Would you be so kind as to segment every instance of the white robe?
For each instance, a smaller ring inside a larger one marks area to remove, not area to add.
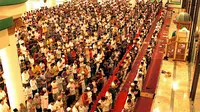
[[[62,101],[56,101],[55,105],[57,112],[64,112],[63,103]]]
[[[41,97],[41,105],[42,109],[47,108],[48,108],[48,93],[47,92],[42,96]]]

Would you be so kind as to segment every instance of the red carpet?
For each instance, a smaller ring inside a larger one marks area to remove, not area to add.
[[[137,73],[140,63],[146,52],[146,50],[148,47],[148,45],[151,39],[153,33],[156,26],[156,22],[159,20],[160,16],[160,13],[156,18],[154,22],[153,22],[150,30],[144,43],[143,44],[143,45],[140,52],[139,53],[134,62],[130,73],[129,74],[129,75],[126,81],[125,82],[125,83],[116,100],[115,105],[113,111],[114,112],[121,112],[123,110],[124,106],[129,90],[129,88],[132,81],[133,83],[134,78],[136,77]]]
[[[166,36],[167,38],[168,34],[169,27],[166,27],[166,25],[170,25],[171,18],[170,20],[170,17],[172,16],[167,14],[166,16],[167,16],[164,22],[164,24],[158,37],[159,41],[156,47],[153,55],[151,64],[148,70],[146,79],[144,83],[143,90],[141,91],[145,92],[152,93],[154,94],[156,90],[157,85],[160,72],[161,65],[162,63],[162,59],[164,54],[166,41]],[[153,102],[153,99],[142,97],[141,97],[137,100],[135,108],[135,112],[149,112],[151,111],[151,107]],[[147,86],[150,89],[146,89]],[[144,107],[145,105],[145,109]]]

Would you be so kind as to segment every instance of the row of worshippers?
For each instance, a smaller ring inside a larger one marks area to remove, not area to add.
[[[19,29],[16,33],[16,38],[18,43],[19,55],[19,59],[22,71],[22,81],[25,88],[25,95],[27,102],[27,109],[32,109],[39,110],[48,108],[52,110],[57,109],[55,105],[57,101],[61,107],[67,108],[72,106],[76,100],[78,100],[80,95],[86,91],[86,86],[90,86],[92,92],[93,100],[95,100],[95,95],[100,91],[104,84],[104,83],[111,73],[113,68],[123,56],[126,51],[126,48],[131,38],[135,36],[135,32],[137,32],[137,27],[138,23],[135,23],[134,16],[128,13],[132,10],[126,2],[120,2],[117,4],[98,4],[80,3],[78,4],[70,2],[62,5],[51,8],[45,8],[38,10],[34,10],[26,13],[23,17],[26,26]],[[91,108],[91,99],[87,108]],[[129,24],[133,23],[133,27]],[[117,10],[114,14],[115,8]],[[125,24],[128,22],[129,26]],[[61,102],[58,100],[62,99]]]
[[[116,77],[116,79],[112,84],[111,89],[110,87],[109,91],[106,92],[106,97],[102,97],[98,104],[97,105],[97,110],[95,111],[106,111],[104,112],[110,111],[113,105],[113,100],[114,102],[117,91],[119,91],[119,85],[121,84],[117,79]],[[76,112],[79,110],[82,110],[78,108],[82,108],[82,106],[79,107],[79,105],[81,104],[77,103],[76,104],[73,108],[72,110]],[[88,99],[88,95],[82,95],[85,97],[82,99]],[[124,66],[125,70],[129,68],[129,66]],[[88,100],[83,100],[83,102],[86,101],[86,103],[90,103],[89,102]],[[122,65],[129,65],[127,64],[126,64],[126,60],[124,61],[125,63]],[[126,77],[126,73],[124,73],[124,75],[122,79],[125,77]],[[134,50],[136,53],[135,55],[137,55],[137,50],[137,49]],[[130,55],[129,55],[128,55],[126,59],[128,60]],[[134,55],[131,55],[131,56],[135,56]],[[131,60],[128,61],[131,62]]]
[[[131,88],[130,86],[129,91],[123,111],[126,112],[133,112],[134,110],[134,106],[137,99],[140,95],[140,93],[142,90],[143,86],[143,82],[146,76],[146,73],[150,64],[153,53],[153,51],[155,47],[157,42],[157,38],[158,36],[164,21],[163,22],[164,18],[163,18],[165,14],[164,11],[162,11],[160,19],[156,24],[156,27],[151,38],[150,42],[145,55],[140,64],[139,68],[138,73],[132,84],[131,82]]]

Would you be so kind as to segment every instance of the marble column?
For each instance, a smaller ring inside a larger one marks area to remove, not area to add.
[[[16,43],[15,36],[13,35],[11,35],[6,38],[9,38],[9,46],[6,47],[0,50],[1,59],[4,72],[5,81],[7,89],[10,105],[11,109],[18,108],[19,110],[19,108],[20,103],[25,103],[24,91],[23,90],[21,78],[21,73],[18,58]]]

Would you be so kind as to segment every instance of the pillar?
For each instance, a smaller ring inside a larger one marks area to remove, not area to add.
[[[195,67],[194,76],[193,78],[192,85],[190,93],[190,97],[193,102],[195,100],[196,92],[198,84],[199,77],[200,73],[200,38],[199,40],[198,47],[198,51],[196,63]]]
[[[9,100],[11,109],[17,108],[19,109],[20,102],[21,103],[25,104],[24,100],[25,101],[24,93],[22,85],[21,76],[20,66],[19,66],[17,50],[15,36],[13,35],[11,35],[6,38],[9,38],[9,46],[6,47],[0,50],[0,54],[3,68],[4,72],[5,81],[8,93]]]
[[[195,16],[194,15],[194,11],[196,4],[195,5],[196,1],[197,0],[192,0],[191,5],[189,12],[191,17]]]
[[[12,111],[14,108],[18,108],[19,109],[21,103],[25,104],[25,98],[23,88],[22,86],[21,75],[20,67],[18,59],[17,49],[15,35],[14,37],[15,31],[15,27],[20,27],[21,24],[22,26],[22,20],[20,24],[20,18],[23,13],[26,12],[26,1],[28,0],[1,0],[0,5],[0,43],[1,41],[0,50],[0,56],[2,63],[3,70],[4,72],[5,82],[7,89],[9,101],[11,109]]]
[[[190,32],[189,46],[188,59],[189,62],[192,62],[192,58],[193,48],[194,42],[195,38],[194,40],[195,36],[194,38],[194,33],[196,30],[197,23],[199,10],[200,5],[200,1],[198,0],[196,0],[196,3],[194,11],[194,16],[192,18],[193,21],[191,31],[190,30],[191,34]]]

